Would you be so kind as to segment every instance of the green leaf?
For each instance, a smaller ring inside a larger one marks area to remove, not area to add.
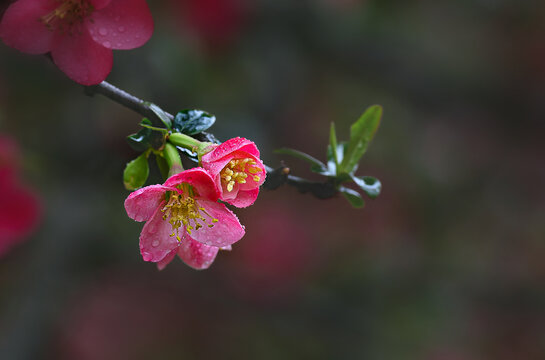
[[[364,202],[363,198],[361,196],[357,191],[342,186],[338,189],[342,194],[350,203],[354,208],[363,208],[365,203]]]
[[[337,150],[337,140],[335,128],[335,125],[332,121],[330,128],[330,148],[329,150],[333,149]],[[336,165],[339,165],[340,162],[338,158],[337,151],[333,151],[332,154],[333,155],[333,159],[331,160],[334,160]],[[329,160],[330,159],[328,155],[328,162]]]
[[[350,133],[350,140],[340,167],[340,172],[353,173],[357,164],[366,151],[370,141],[372,140],[379,126],[382,115],[382,107],[378,105],[375,105],[368,108],[358,120],[351,126]]]
[[[381,184],[379,180],[373,177],[368,176],[358,177],[351,175],[352,179],[368,196],[372,198],[376,198],[380,194],[381,190]]]
[[[148,157],[148,153],[143,153],[138,157],[127,164],[124,171],[123,177],[124,185],[127,190],[135,190],[143,186],[147,180],[149,173]]]
[[[205,131],[209,128],[214,124],[216,120],[215,116],[209,114],[201,110],[182,110],[175,116],[172,127],[176,131],[188,135],[194,135]]]
[[[329,174],[330,176],[334,176],[342,182],[351,179],[348,175],[339,171],[340,166],[338,164],[342,162],[342,160],[348,144],[346,142],[342,142],[337,144],[337,150],[334,154],[331,150],[331,145],[328,145],[327,152],[327,157],[328,161],[327,165]],[[335,161],[335,155],[338,162]]]
[[[323,172],[327,172],[327,168],[325,164],[320,161],[312,156],[297,150],[288,148],[282,148],[274,151],[275,153],[289,155],[300,159],[308,162],[312,165],[311,169],[312,171],[321,173]]]
[[[172,122],[168,114],[155,104],[151,103],[150,105],[149,103],[149,107],[165,125],[170,130],[172,126]]]
[[[336,152],[332,151],[331,148],[332,150],[331,144],[327,146],[327,173],[331,175],[332,176],[336,176],[337,171],[337,167],[338,165],[336,160],[335,157]]]
[[[131,135],[127,137],[127,141],[132,148],[137,151],[142,152],[147,150],[151,145],[152,130],[148,128],[143,128],[137,133]],[[141,123],[152,126],[151,120],[144,118]]]

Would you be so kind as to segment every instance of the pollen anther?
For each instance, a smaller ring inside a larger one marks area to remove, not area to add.
[[[243,159],[234,159],[230,161],[223,169],[220,174],[221,180],[228,192],[233,191],[234,187],[237,183],[242,184],[246,183],[248,176],[255,182],[259,182],[261,178],[260,176],[255,174],[262,172],[260,167],[256,166],[256,161],[250,158],[245,158]]]
[[[181,241],[180,232],[180,228],[185,229],[190,236],[193,231],[197,231],[205,225],[212,228],[219,220],[210,215],[204,208],[199,206],[194,197],[195,192],[191,185],[183,184],[179,187],[182,193],[172,191],[168,201],[161,210],[164,213],[163,220],[168,220],[172,227],[172,233],[170,236],[176,237],[178,241]]]
[[[94,10],[92,4],[85,0],[62,0],[60,5],[53,11],[41,17],[41,21],[51,30],[59,29],[63,31],[69,30],[73,24],[80,22],[80,23]]]

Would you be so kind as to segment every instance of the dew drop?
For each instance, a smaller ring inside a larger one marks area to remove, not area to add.
[[[119,26],[118,29],[119,32],[124,32],[125,31],[125,27],[123,26]]]
[[[94,30],[91,28],[90,30],[89,28],[89,32],[92,36],[94,34]]]
[[[156,247],[159,246],[159,242],[160,241],[156,240],[152,242],[152,247]]]
[[[99,34],[103,36],[107,35],[108,32],[106,28],[102,27],[99,30]]]
[[[115,37],[118,35],[117,32],[113,32],[112,35]]]
[[[119,48],[122,46],[122,43],[119,42],[115,45]]]
[[[111,43],[108,41],[106,41],[102,43],[103,46],[109,48],[111,47]]]
[[[118,15],[117,15],[114,20],[117,21],[119,21],[120,20],[120,16]]]

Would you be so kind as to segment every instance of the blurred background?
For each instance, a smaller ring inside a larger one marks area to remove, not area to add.
[[[253,207],[236,211],[248,233],[230,252],[221,252],[209,270],[194,271],[177,259],[161,272],[141,258],[137,241],[142,226],[125,216],[122,172],[126,163],[138,155],[127,144],[124,137],[137,131],[140,116],[101,96],[89,97],[44,57],[26,55],[0,44],[0,132],[4,138],[3,162],[17,162],[16,183],[0,199],[1,218],[10,225],[24,218],[33,230],[0,257],[0,359],[209,359],[214,357],[246,359],[316,359],[529,360],[545,358],[545,121],[545,2],[536,0],[403,0],[163,0],[150,3],[155,22],[154,37],[137,50],[114,52],[114,66],[108,81],[169,111],[198,107],[218,116],[212,131],[221,140],[241,135],[257,142],[266,163],[278,167],[283,159],[296,175],[313,178],[305,163],[273,154],[273,149],[292,146],[324,160],[330,122],[336,122],[338,138],[348,139],[349,127],[370,104],[383,104],[384,118],[376,137],[360,165],[358,175],[377,176],[383,183],[383,193],[375,200],[367,199],[365,209],[355,210],[341,197],[324,202],[286,186],[274,191],[263,191]],[[6,199],[21,205],[14,194],[34,198],[23,206],[6,207]],[[156,168],[149,183],[161,182]]]

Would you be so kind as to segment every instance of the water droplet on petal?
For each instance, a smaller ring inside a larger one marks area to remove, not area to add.
[[[111,47],[111,43],[108,41],[106,41],[102,43],[103,46],[109,48]]]
[[[118,48],[122,46],[122,43],[118,42],[116,45]]]
[[[89,32],[92,36],[94,34],[94,30],[91,28],[90,30],[89,28]]]
[[[119,32],[124,32],[125,31],[125,27],[123,26],[119,26],[118,29]]]
[[[152,247],[156,247],[159,246],[159,242],[158,240],[154,240],[152,243]]]
[[[113,32],[112,34],[115,38],[118,34],[116,32]]]
[[[102,27],[99,30],[99,34],[103,36],[107,35],[108,32],[106,28]]]
[[[138,39],[140,38],[140,35],[139,34],[135,34],[135,38]]]
[[[118,14],[115,18],[115,21],[119,21],[120,20],[120,16]]]

